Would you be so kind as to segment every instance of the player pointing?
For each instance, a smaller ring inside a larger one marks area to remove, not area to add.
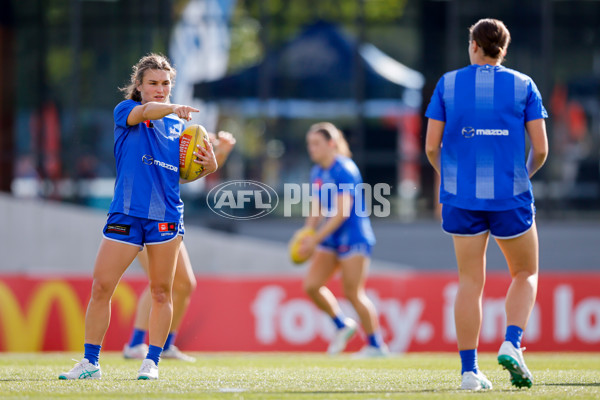
[[[193,107],[168,103],[175,72],[165,57],[149,53],[134,66],[129,86],[124,89],[126,100],[118,104],[114,111],[115,126],[114,131],[116,170],[115,192],[94,268],[92,290],[86,314],[85,325],[84,358],[68,372],[59,375],[60,379],[100,378],[101,370],[98,361],[100,349],[110,321],[110,301],[120,278],[142,248],[146,245],[148,254],[148,273],[152,296],[152,303],[149,321],[149,348],[138,374],[138,379],[158,379],[158,364],[171,324],[173,310],[172,301],[172,287],[176,261],[184,232],[183,221],[183,204],[180,198],[178,169],[163,168],[163,164],[169,166],[177,166],[179,162],[179,137],[184,127],[182,119],[190,120],[192,112],[199,111]],[[218,167],[211,144],[206,142],[206,149],[199,146],[195,153],[197,162],[204,165],[205,169],[199,178],[215,171]],[[148,156],[160,163],[147,163]]]

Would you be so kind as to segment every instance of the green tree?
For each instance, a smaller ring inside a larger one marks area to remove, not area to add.
[[[407,0],[331,0],[327,1],[315,0],[239,0],[232,20],[232,37],[229,70],[236,70],[257,62],[262,58],[264,51],[263,46],[265,41],[272,45],[276,45],[293,36],[302,26],[319,19],[335,22],[348,27],[351,31],[357,29],[358,21],[362,19],[365,26],[373,26],[391,24],[401,19],[405,13]]]

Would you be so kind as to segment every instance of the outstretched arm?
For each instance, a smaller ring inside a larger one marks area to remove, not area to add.
[[[191,112],[199,112],[199,110],[189,106],[174,104],[155,102],[149,102],[135,107],[134,106],[127,119],[127,125],[132,126],[147,120],[155,120],[160,119],[170,114],[175,113],[180,118],[188,121],[191,120]]]

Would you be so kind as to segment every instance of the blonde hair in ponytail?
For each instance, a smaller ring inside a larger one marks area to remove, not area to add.
[[[351,158],[352,154],[350,150],[349,145],[342,132],[336,126],[329,122],[320,122],[315,124],[310,127],[309,132],[318,132],[322,134],[328,141],[331,140],[335,141],[337,153],[343,156]]]

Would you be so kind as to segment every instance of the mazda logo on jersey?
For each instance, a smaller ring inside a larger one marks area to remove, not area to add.
[[[150,155],[145,154],[142,158],[142,162],[146,165],[156,165],[163,168],[170,170],[174,172],[178,172],[178,167],[166,163],[159,160],[156,160]]]
[[[466,138],[470,138],[474,136],[475,134],[475,129],[471,127],[464,127],[462,130],[462,135]]]
[[[154,158],[150,155],[143,155],[142,160],[144,164],[148,165],[152,165],[154,162]]]

